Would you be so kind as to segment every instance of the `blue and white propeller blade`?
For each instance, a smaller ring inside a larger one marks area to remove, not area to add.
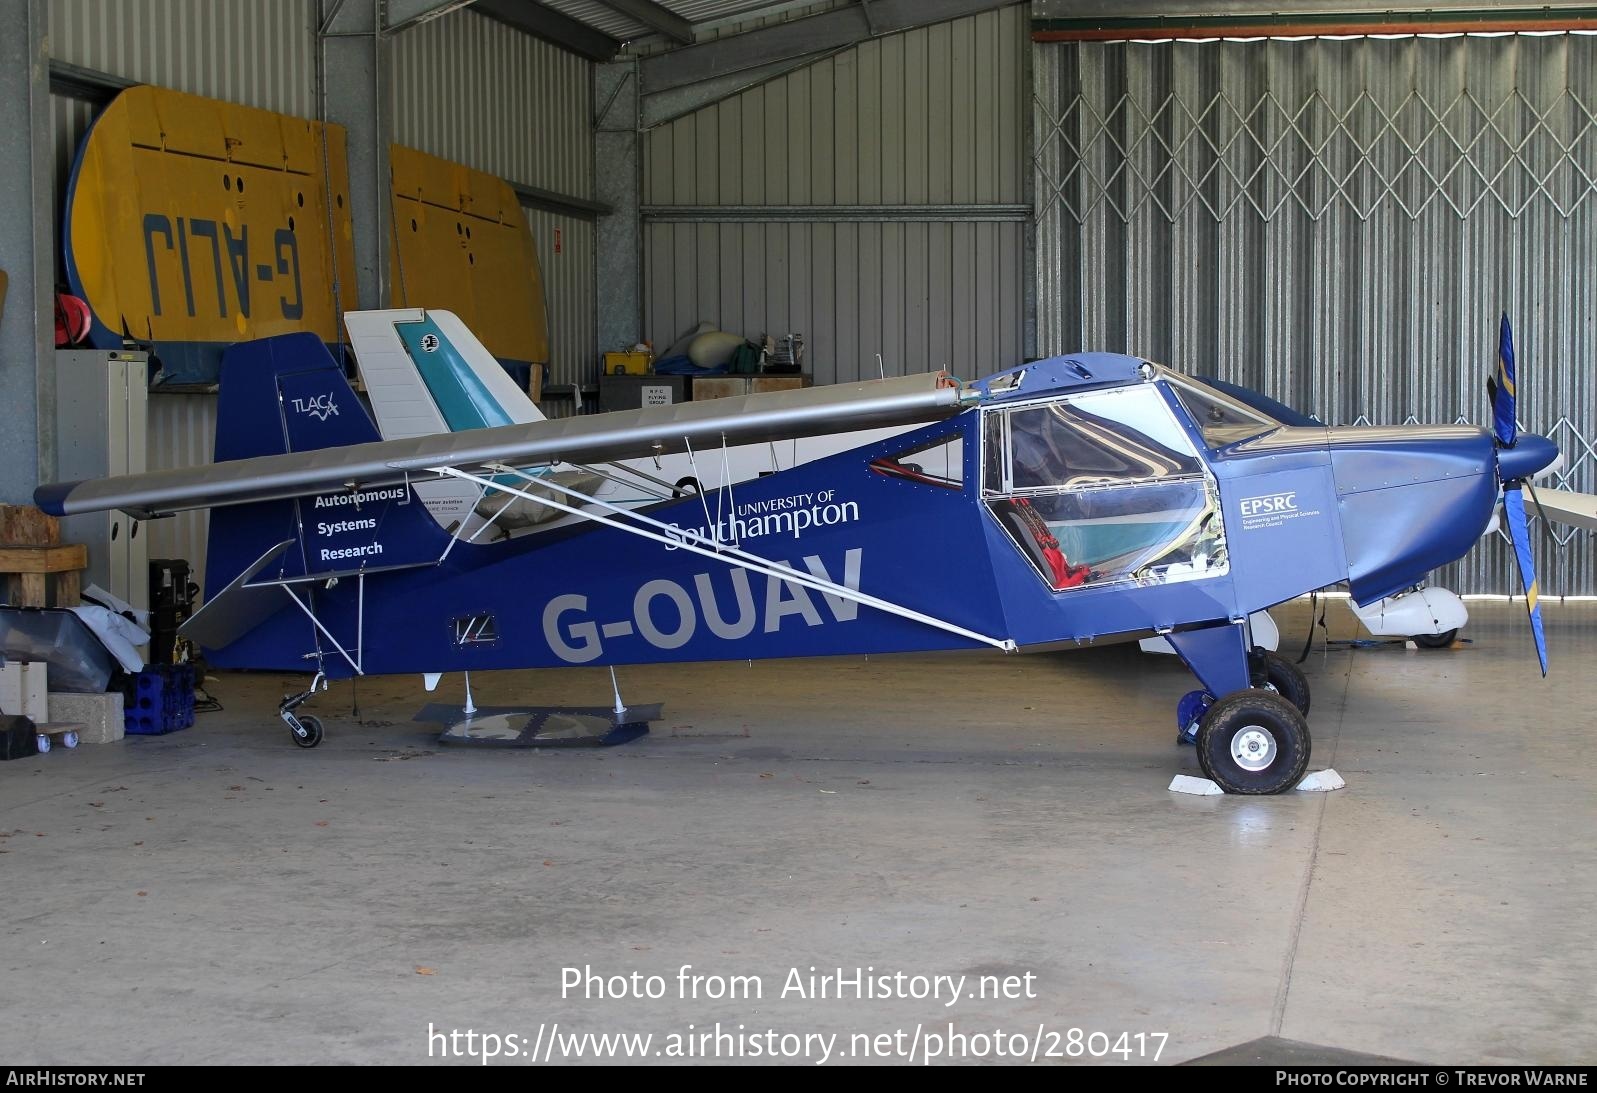
[[[1518,481],[1505,486],[1503,497],[1504,510],[1526,596],[1527,607],[1542,674],[1547,675],[1548,665],[1545,639],[1538,599],[1539,591],[1530,542],[1523,493]]]
[[[1516,370],[1512,331],[1508,317],[1504,311],[1500,321],[1499,359],[1491,387],[1492,393],[1493,432],[1498,445],[1504,448],[1512,448],[1517,440]]]

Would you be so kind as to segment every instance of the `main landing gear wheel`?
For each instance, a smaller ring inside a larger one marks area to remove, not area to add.
[[[1419,648],[1435,650],[1450,648],[1454,643],[1458,634],[1458,629],[1454,628],[1440,634],[1430,635],[1412,635],[1411,639]]]
[[[304,732],[303,737],[300,731],[296,730],[291,733],[294,743],[303,748],[314,748],[324,739],[324,729],[321,721],[313,715],[296,716],[299,726]]]
[[[1309,761],[1311,745],[1308,723],[1300,711],[1284,696],[1267,690],[1251,689],[1232,693],[1215,702],[1202,718],[1195,747],[1203,773],[1227,793],[1249,795],[1277,794],[1291,789],[1302,779]]]
[[[1306,677],[1298,667],[1277,653],[1256,647],[1250,657],[1250,668],[1252,687],[1271,690],[1289,700],[1305,717],[1309,711],[1311,698],[1309,684]]]

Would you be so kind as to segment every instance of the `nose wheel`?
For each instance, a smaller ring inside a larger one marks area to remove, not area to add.
[[[1312,749],[1307,721],[1300,710],[1283,694],[1256,688],[1230,693],[1212,704],[1199,722],[1196,747],[1202,772],[1228,793],[1251,795],[1278,794],[1293,788],[1304,776]]]

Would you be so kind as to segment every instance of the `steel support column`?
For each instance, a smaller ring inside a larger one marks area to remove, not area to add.
[[[318,51],[318,88],[321,120],[345,127],[350,191],[348,197],[352,227],[358,292],[338,285],[338,304],[344,310],[381,308],[388,306],[390,195],[389,147],[392,139],[389,57],[390,43],[381,33],[381,0],[321,0]]]
[[[48,19],[47,0],[0,0],[7,32],[0,36],[0,117],[9,136],[0,163],[0,191],[8,195],[0,207],[0,266],[9,277],[0,329],[0,404],[8,411],[8,424],[0,432],[0,503],[30,503],[34,485],[54,478],[53,215],[52,156],[49,114]]]
[[[640,94],[636,62],[628,60],[595,65],[595,99],[599,113],[595,128],[595,196],[612,210],[598,219],[596,265],[598,321],[597,339],[600,352],[631,346],[642,337],[642,290],[641,173],[639,123]]]

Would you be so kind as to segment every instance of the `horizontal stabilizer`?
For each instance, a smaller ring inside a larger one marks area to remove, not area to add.
[[[953,416],[971,396],[943,372],[607,413],[227,461],[206,466],[39,487],[34,496],[39,508],[58,516],[119,508],[140,516],[297,497],[315,493],[361,493],[432,477],[440,467],[476,470],[569,462],[587,464],[684,452],[689,450],[929,422]]]
[[[292,539],[274,545],[218,593],[210,597],[179,629],[180,635],[206,649],[222,649],[249,632],[289,604],[284,594],[276,587],[249,586],[248,582],[269,566],[295,544]]]

